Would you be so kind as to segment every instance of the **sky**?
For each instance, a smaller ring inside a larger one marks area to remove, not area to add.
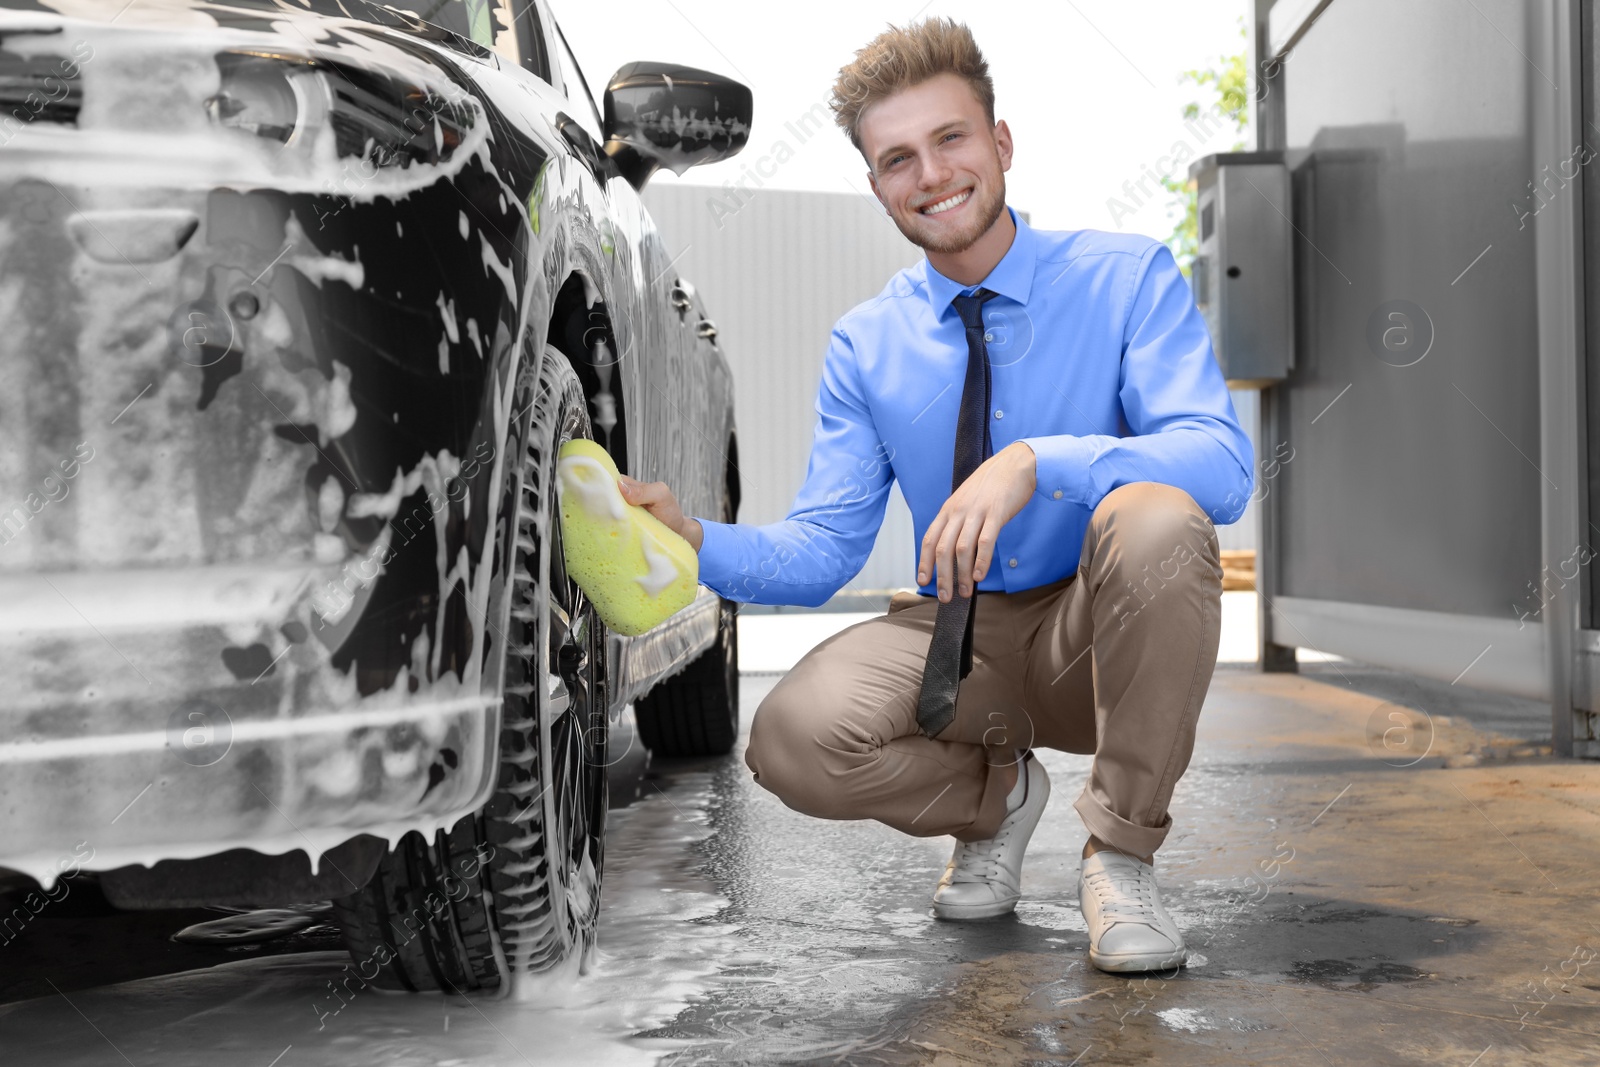
[[[1006,198],[1039,228],[1120,230],[1165,238],[1172,229],[1171,199],[1149,175],[1185,176],[1187,168],[1169,163],[1179,141],[1196,157],[1234,147],[1232,128],[1206,134],[1184,126],[1183,104],[1215,97],[1178,77],[1186,69],[1220,66],[1221,56],[1245,50],[1239,28],[1249,0],[1062,0],[1061,4],[999,0],[977,5],[934,0],[919,10],[920,0],[814,0],[808,4],[757,6],[743,0],[548,0],[596,97],[616,69],[637,59],[672,62],[725,74],[752,86],[755,115],[748,147],[730,161],[691,169],[681,179],[662,171],[650,180],[716,187],[754,174],[750,187],[830,191],[871,197],[864,162],[826,109],[833,78],[859,48],[884,28],[931,16],[950,16],[967,23],[989,64],[996,90],[996,117],[1007,121],[1016,145]],[[1145,194],[1123,187],[1145,177]]]

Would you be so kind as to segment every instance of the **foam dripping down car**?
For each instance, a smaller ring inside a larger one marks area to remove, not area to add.
[[[363,979],[396,989],[509,990],[517,975],[590,958],[603,873],[608,729],[632,701],[646,742],[673,754],[728,752],[738,723],[733,607],[700,586],[686,608],[638,636],[607,632],[563,564],[554,469],[564,443],[591,438],[621,471],[678,487],[686,509],[733,518],[739,500],[730,371],[692,286],[681,276],[637,194],[653,172],[727,159],[747,143],[752,104],[748,88],[713,73],[647,62],[622,68],[596,106],[545,4],[447,0],[420,13],[353,0],[0,0],[0,670],[0,873],[49,885],[72,859],[122,908],[332,901]]]

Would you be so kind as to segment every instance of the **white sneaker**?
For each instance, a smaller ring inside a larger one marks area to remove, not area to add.
[[[1080,907],[1090,934],[1090,960],[1099,970],[1115,972],[1158,970],[1181,965],[1187,956],[1181,933],[1161,903],[1152,866],[1130,856],[1104,848],[1081,862],[1079,885]]]
[[[1020,876],[1025,850],[1046,805],[1050,791],[1049,776],[1030,750],[1018,765],[1025,792],[1017,808],[1009,812],[992,838],[974,842],[957,842],[951,858],[933,896],[933,911],[941,919],[967,920],[994,917],[1013,911],[1020,896]]]

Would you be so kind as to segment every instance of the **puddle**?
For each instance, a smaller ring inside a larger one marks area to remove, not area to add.
[[[1380,985],[1421,980],[1433,977],[1431,973],[1410,966],[1376,958],[1366,959],[1324,959],[1296,962],[1287,973],[1292,980],[1314,983],[1330,989],[1351,989],[1359,991],[1369,991]]]
[[[243,960],[196,970],[0,1006],[7,1057],[69,1067],[127,1060],[173,1067],[206,1067],[225,1062],[334,1067],[526,1067],[530,1064],[651,1065],[683,1043],[631,1036],[664,1025],[718,984],[723,968],[746,962],[734,936],[739,928],[714,920],[727,903],[698,872],[694,843],[708,836],[709,774],[684,774],[675,788],[610,813],[601,934],[595,966],[581,978],[552,975],[528,983],[516,1002],[426,994],[390,994],[363,988],[336,1013],[327,1013],[329,983],[349,963],[346,953],[328,951]]]
[[[1331,911],[1298,917],[1296,921],[1313,924],[1330,923],[1362,923],[1372,920],[1385,920],[1394,918],[1393,914],[1373,909],[1337,909]]]
[[[253,910],[191,925],[172,935],[172,940],[185,943],[222,945],[253,944],[276,940],[298,933],[303,933],[317,926],[329,910],[324,906],[317,910],[306,908],[278,908]]]

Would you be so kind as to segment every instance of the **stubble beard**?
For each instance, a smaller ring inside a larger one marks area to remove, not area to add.
[[[897,213],[891,215],[897,227],[908,240],[924,250],[942,254],[958,254],[968,249],[991,228],[1004,209],[1004,183],[985,183],[980,187],[988,190],[976,204],[973,225],[967,229],[939,237],[918,223],[924,218],[917,212],[910,213],[915,217],[908,221]]]

